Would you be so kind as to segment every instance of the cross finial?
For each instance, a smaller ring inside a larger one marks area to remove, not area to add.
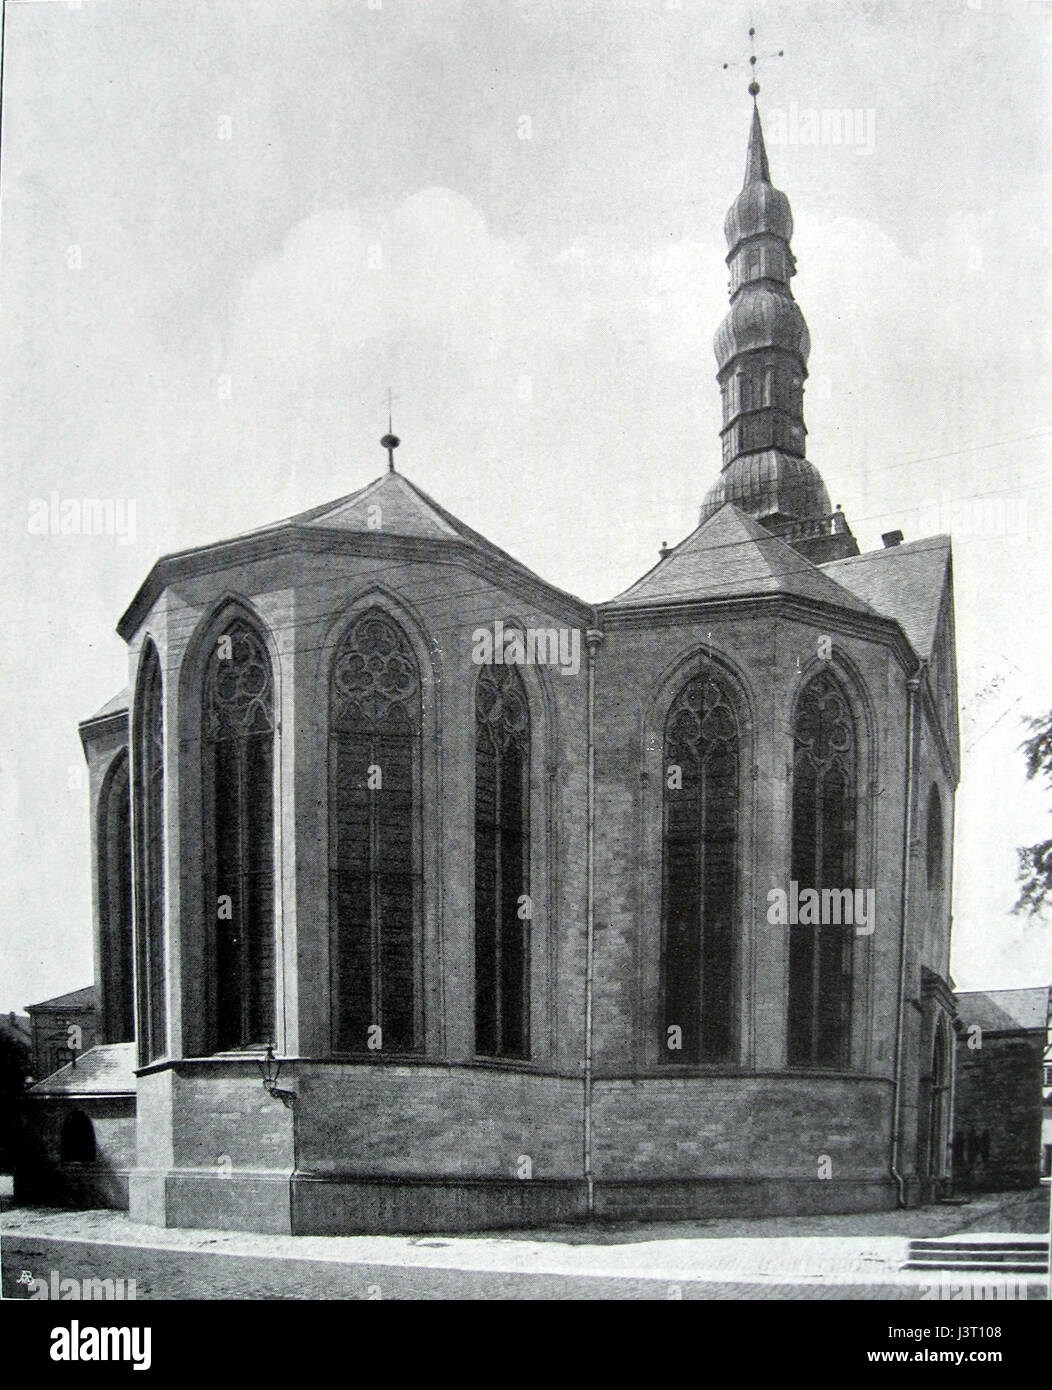
[[[767,59],[784,56],[784,50],[779,50],[775,53],[764,55],[762,59],[756,56],[756,31],[754,26],[751,22],[748,32],[750,51],[750,55],[747,62],[750,72],[750,80],[747,90],[755,102],[761,88],[756,78],[756,69],[759,62]],[[723,63],[724,70],[739,66],[739,64]]]
[[[388,432],[381,440],[381,446],[388,452],[388,468],[390,472],[394,472],[394,450],[400,445],[400,439],[393,434],[392,421],[392,405],[393,397],[389,388],[388,397],[388,405],[389,425]]]

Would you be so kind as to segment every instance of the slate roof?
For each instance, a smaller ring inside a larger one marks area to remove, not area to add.
[[[1045,1031],[1047,1020],[1050,986],[1033,988],[993,991],[957,993],[957,998],[960,1017],[965,1024],[978,1023],[984,1032],[1031,1030]]]
[[[109,700],[99,709],[81,723],[88,723],[116,713],[127,712],[130,707],[130,689],[126,686],[123,690]]]
[[[266,526],[244,533],[239,538],[262,535],[290,526],[302,526],[425,539],[433,541],[465,543],[514,565],[548,587],[549,583],[444,508],[426,493],[398,472],[388,471],[357,491]],[[379,506],[382,524],[379,529],[369,525],[370,510]]]
[[[876,611],[863,599],[817,567],[730,502],[703,523],[642,578],[601,607],[643,606],[688,600],[703,600],[767,594],[789,594],[871,615]]]
[[[303,529],[324,532],[347,532],[371,536],[393,536],[424,540],[439,546],[461,547],[465,545],[512,568],[517,574],[583,611],[589,607],[582,599],[552,584],[453,515],[403,475],[389,470],[358,491],[308,510],[224,540],[169,554],[157,561],[118,624],[118,632],[127,638],[147,605],[162,588],[161,575],[174,563],[190,562],[219,546],[254,541]],[[383,525],[378,528],[369,526],[371,506],[379,506]]]
[[[30,1088],[29,1094],[40,1096],[136,1094],[135,1064],[135,1043],[99,1045],[79,1055],[75,1066],[68,1064]]]
[[[93,1008],[96,1003],[96,989],[94,984],[78,990],[27,1006],[28,1010],[48,1009]]]
[[[918,656],[924,661],[931,658],[951,547],[950,536],[941,535],[826,563],[821,567],[824,572],[880,612],[898,621]]]
[[[341,528],[364,532],[370,530],[368,523],[369,507],[382,507],[382,531],[398,535],[444,540],[466,539],[490,549],[489,542],[465,526],[398,472],[387,472],[356,492],[288,518],[289,523]]]

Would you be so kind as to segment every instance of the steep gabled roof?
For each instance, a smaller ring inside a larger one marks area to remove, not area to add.
[[[400,474],[390,470],[357,491],[272,524],[243,534],[255,535],[286,525],[309,525],[365,532],[377,532],[442,540],[463,538],[468,529],[457,523],[435,503]],[[379,521],[370,523],[370,508]]]
[[[355,492],[255,530],[242,533],[242,537],[263,535],[292,525],[376,535],[388,535],[444,542],[464,543],[525,571],[540,583],[547,583],[516,559],[460,520],[400,473],[390,470]]]
[[[358,491],[287,518],[221,541],[165,555],[156,561],[118,625],[118,632],[127,639],[171,577],[193,572],[198,568],[215,567],[216,553],[251,553],[254,558],[264,552],[269,539],[288,545],[307,544],[313,549],[357,547],[360,536],[363,551],[390,537],[429,544],[463,558],[465,548],[501,565],[508,580],[514,576],[540,586],[552,597],[583,611],[589,608],[581,599],[553,585],[453,515],[400,473],[388,471]]]
[[[768,594],[786,594],[840,607],[857,613],[875,615],[870,606],[729,502],[702,524],[641,579],[601,607],[650,606],[693,600],[709,600]]]
[[[949,536],[941,535],[830,562],[821,567],[824,572],[861,598],[874,609],[898,621],[918,656],[923,660],[931,659],[952,545]]]

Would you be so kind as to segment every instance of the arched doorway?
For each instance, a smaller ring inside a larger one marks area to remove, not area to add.
[[[94,1162],[97,1155],[95,1132],[90,1118],[81,1110],[75,1110],[67,1116],[62,1126],[60,1146],[60,1155],[62,1163],[79,1162]]]

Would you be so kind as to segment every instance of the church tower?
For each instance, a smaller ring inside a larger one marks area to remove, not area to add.
[[[396,470],[390,414],[384,471],[361,489],[258,530],[159,558],[121,619],[128,689],[81,727],[91,773],[96,935],[106,1043],[32,1092],[37,1169],[64,1200],[83,1190],[149,1224],[317,1234],[537,1227],[588,1216],[650,1220],[877,1210],[946,1195],[952,1182],[955,997],[949,972],[954,798],[960,775],[950,538],[901,539],[863,555],[807,453],[803,403],[810,335],[792,292],[791,208],[773,184],[755,104],[743,185],[726,218],[731,303],[715,343],[723,410],[723,466],[695,528],[624,592],[594,605],[555,587],[476,532]],[[69,1157],[65,1124],[96,1126],[96,1164]]]
[[[743,187],[728,212],[724,223],[730,274],[730,309],[717,330],[714,344],[722,399],[722,473],[701,504],[702,523],[729,501],[817,564],[859,553],[840,509],[834,513],[820,472],[806,457],[806,428],[803,415],[803,390],[810,347],[809,332],[789,283],[797,268],[791,246],[792,216],[787,196],[773,186],[755,97]]]

